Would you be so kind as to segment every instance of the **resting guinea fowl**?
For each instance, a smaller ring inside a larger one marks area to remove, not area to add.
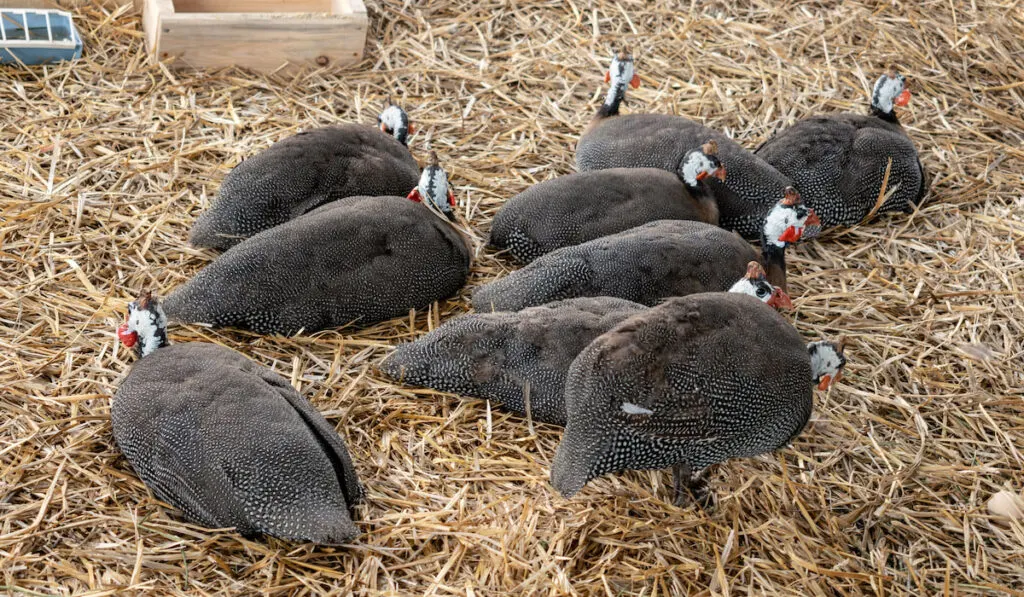
[[[446,218],[455,221],[445,171],[434,163],[426,167],[411,200],[404,197],[354,197],[336,201],[277,227],[258,234],[233,247],[170,295],[164,305],[171,320],[246,328],[260,333],[295,334],[301,330],[307,333],[352,323],[361,327],[406,314],[412,309],[426,307],[435,301],[452,296],[466,283],[471,259],[465,238]]]
[[[587,297],[564,300],[518,311],[475,314],[455,318],[413,342],[400,345],[379,367],[390,378],[406,383],[498,402],[507,410],[523,416],[528,415],[526,404],[529,398],[529,417],[537,421],[559,425],[565,425],[564,390],[566,373],[575,356],[594,339],[627,318],[646,309],[644,305],[612,297]],[[730,287],[730,292],[747,294],[779,308],[792,307],[788,296],[767,282],[764,271],[757,262],[750,262],[746,275]]]
[[[552,251],[522,268],[477,289],[472,298],[476,312],[513,311],[567,298],[587,296],[612,296],[651,306],[668,297],[711,291],[725,291],[746,272],[748,262],[759,259],[757,252],[749,243],[733,233],[702,222],[678,220],[662,220],[642,225],[620,233]],[[763,261],[770,283],[786,290],[785,247],[799,240],[804,226],[815,221],[813,213],[800,203],[798,194],[788,188],[786,197],[777,203],[763,223]]]
[[[683,163],[683,180],[668,171],[651,168],[619,168],[570,174],[537,184],[507,201],[494,218],[489,243],[498,249],[507,249],[520,262],[527,263],[557,248],[574,245],[629,229],[648,222],[666,219],[695,220],[718,225],[718,210],[714,196],[704,181],[711,175],[725,181],[725,169],[716,157],[717,144],[711,141],[700,148],[689,152]]]
[[[284,223],[327,203],[351,196],[403,195],[418,182],[419,167],[406,146],[407,137],[412,131],[407,114],[394,104],[387,106],[378,118],[379,129],[359,124],[344,124],[313,129],[279,141],[264,151],[241,162],[225,178],[211,207],[197,218],[190,233],[190,242],[193,246],[226,249],[262,231]]]
[[[878,201],[888,163],[892,160],[886,191],[895,190],[878,209],[877,214],[900,210],[910,213],[923,197],[927,189],[925,174],[914,146],[896,117],[895,106],[906,106],[911,94],[905,87],[905,77],[890,71],[877,79],[872,96],[870,115],[840,114],[807,118],[775,134],[756,151],[757,155],[791,178],[800,190],[805,201],[818,213],[824,227],[855,224],[867,217]]]
[[[567,426],[551,469],[551,482],[566,498],[575,494],[590,480],[613,471],[674,467],[677,503],[681,503],[684,485],[700,499],[703,489],[702,469],[731,458],[756,456],[779,448],[798,435],[808,421],[813,407],[812,383],[825,390],[838,379],[845,362],[841,346],[827,342],[804,343],[797,331],[772,309],[749,297],[731,293],[705,293],[674,298],[628,319],[589,344],[571,364],[566,383]]]
[[[717,143],[718,157],[730,173],[724,184],[710,179],[707,184],[715,196],[722,228],[737,231],[749,240],[758,238],[764,216],[791,182],[768,163],[748,151],[724,134],[682,117],[658,114],[619,114],[619,108],[625,96],[626,87],[633,81],[637,83],[632,56],[624,50],[613,58],[606,80],[612,82],[607,97],[578,142],[576,152],[577,168],[580,172],[612,168],[659,168],[683,176],[684,157],[710,139]]]
[[[332,544],[343,543],[359,534],[349,511],[363,496],[349,453],[333,427],[285,379],[224,346],[202,343],[169,345],[166,334],[166,319],[157,298],[145,293],[129,306],[127,321],[118,330],[119,339],[140,356],[118,389],[110,406],[114,438],[134,470],[157,497],[179,509],[190,522],[209,528],[235,527],[243,536],[271,535],[286,539]]]

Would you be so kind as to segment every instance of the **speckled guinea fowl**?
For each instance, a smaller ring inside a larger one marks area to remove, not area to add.
[[[331,201],[354,196],[403,195],[416,185],[420,174],[418,166],[405,144],[411,129],[407,114],[397,106],[389,105],[378,118],[379,129],[359,124],[344,124],[313,129],[279,141],[263,152],[241,162],[225,178],[211,207],[197,218],[190,233],[190,242],[193,246],[226,249],[249,237],[295,218]]]
[[[826,387],[837,379],[845,362],[841,347],[827,342],[805,344],[795,329],[775,311],[751,297],[732,293],[705,293],[670,299],[661,305],[631,317],[598,338],[582,351],[570,368],[566,385],[567,427],[551,468],[551,482],[565,497],[574,495],[590,480],[613,471],[675,467],[677,490],[684,484],[699,494],[702,468],[732,458],[754,456],[780,448],[798,434],[808,421],[813,405],[812,382]]]
[[[534,420],[557,425],[565,425],[564,391],[566,375],[574,357],[594,339],[627,318],[646,309],[644,305],[612,297],[586,297],[554,302],[520,311],[474,314],[453,319],[416,341],[399,346],[379,367],[386,375],[405,383],[496,401],[505,409],[526,417],[527,395],[530,406],[529,416]],[[743,293],[781,308],[791,307],[788,295],[766,282],[764,271],[757,262],[750,262],[745,276],[730,287],[730,292]]]
[[[442,169],[427,167],[417,189],[422,201],[398,197],[354,197],[334,202],[284,224],[258,234],[228,250],[167,298],[165,307],[172,320],[244,328],[263,333],[293,334],[302,330],[307,333],[351,323],[360,327],[403,315],[455,294],[466,283],[470,262],[469,248],[460,232],[439,214],[455,218],[449,203],[447,177]]]
[[[349,453],[332,426],[284,378],[225,347],[202,343],[167,345],[166,319],[157,299],[145,294],[129,306],[128,320],[117,332],[125,346],[135,347],[140,357],[118,389],[110,406],[114,438],[134,470],[157,497],[179,509],[190,522],[209,528],[233,527],[247,537],[266,534],[286,539],[332,544],[343,543],[359,534],[349,511],[363,496]]]
[[[711,142],[689,153],[684,163],[682,180],[674,174],[660,169],[644,168],[620,168],[571,174],[537,184],[507,201],[494,218],[489,243],[498,249],[505,249],[520,262],[527,263],[558,248],[574,245],[629,229],[648,222],[666,219],[695,220],[717,225],[719,218],[715,198],[704,180],[712,175],[725,180],[725,170],[717,159],[715,142]]]
[[[926,176],[913,143],[909,138],[896,117],[895,106],[905,106],[911,98],[903,76],[892,72],[880,76],[873,90],[870,115],[840,114],[807,118],[777,133],[759,148],[755,153],[793,180],[806,202],[818,212],[824,227],[857,224],[869,214],[877,202],[890,157],[892,161],[886,190],[898,188],[881,206],[877,213],[897,211],[911,212],[927,191]]]
[[[401,345],[380,365],[380,369],[391,378],[410,384],[500,402],[505,409],[521,415],[526,415],[525,394],[529,385],[530,415],[534,421],[565,425],[563,394],[565,375],[573,359],[592,340],[629,316],[647,309],[643,305],[611,297],[589,297],[561,301],[517,312],[473,314],[455,318],[413,342]]]
[[[653,305],[668,297],[711,291],[726,291],[739,278],[743,276],[749,262],[758,259],[757,251],[749,243],[733,233],[702,222],[678,220],[660,220],[578,245],[560,248],[537,259],[525,267],[477,289],[473,296],[473,305],[477,312],[514,311],[562,299],[587,296],[613,296],[646,305]],[[800,239],[804,224],[813,217],[790,188],[789,198],[779,202],[765,221],[763,231],[765,248],[762,260],[771,283],[786,290],[784,250],[787,245]]]
[[[630,81],[640,82],[635,75],[632,57],[624,51],[614,57],[606,79],[611,85],[606,99],[581,137],[576,148],[577,168],[580,172],[613,168],[658,168],[683,176],[682,167],[686,155],[710,139],[717,143],[718,157],[730,173],[725,183],[709,180],[708,184],[715,196],[720,215],[720,224],[723,228],[735,230],[748,239],[758,239],[764,216],[781,195],[784,188],[792,184],[787,177],[724,134],[682,117],[658,114],[620,114],[619,109]]]

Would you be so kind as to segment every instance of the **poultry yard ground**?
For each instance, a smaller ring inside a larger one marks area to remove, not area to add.
[[[235,70],[186,75],[146,61],[139,15],[129,8],[84,7],[78,20],[87,48],[83,62],[28,71],[0,69],[0,201],[3,205],[0,301],[0,517],[0,594],[111,594],[130,589],[158,594],[487,594],[939,595],[1024,594],[1024,528],[989,517],[985,500],[997,490],[1024,488],[1024,325],[1024,120],[1024,5],[1020,1],[816,2],[599,3],[466,1],[407,6],[400,2],[368,2],[372,22],[366,60],[358,71],[258,75]],[[151,498],[112,442],[109,397],[135,357],[114,342],[125,305],[144,285],[163,293],[184,282],[215,255],[186,246],[187,231],[232,165],[300,129],[342,121],[372,122],[388,92],[408,108],[419,129],[410,146],[422,163],[428,146],[436,149],[481,240],[501,202],[536,182],[573,171],[573,144],[605,93],[602,77],[612,46],[632,47],[644,86],[629,95],[625,112],[677,113],[729,131],[750,148],[798,117],[824,112],[866,110],[870,86],[882,68],[894,62],[910,77],[914,98],[901,115],[932,177],[931,194],[920,210],[829,234],[790,251],[793,322],[808,340],[844,332],[849,340],[847,376],[828,394],[816,393],[812,423],[791,447],[759,459],[728,462],[711,476],[720,504],[714,513],[672,506],[668,472],[634,472],[602,478],[568,501],[546,483],[560,431],[487,409],[487,403],[394,385],[373,369],[393,344],[409,340],[468,309],[469,289],[510,270],[510,265],[483,250],[465,292],[433,310],[359,331],[340,330],[287,339],[177,325],[171,340],[223,343],[290,377],[345,437],[369,496],[358,512],[363,535],[347,548],[320,548],[197,529]]]

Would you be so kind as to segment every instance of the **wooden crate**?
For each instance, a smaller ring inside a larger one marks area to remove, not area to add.
[[[148,50],[160,60],[176,57],[173,65],[178,68],[202,68],[235,65],[262,71],[274,70],[286,63],[299,64],[313,62],[321,66],[351,64],[362,59],[368,21],[363,0],[144,0],[143,22]]]

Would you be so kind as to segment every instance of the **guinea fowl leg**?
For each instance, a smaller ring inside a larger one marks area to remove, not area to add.
[[[694,472],[688,463],[676,463],[673,468],[674,506],[684,506],[691,500],[704,510],[710,510],[714,503],[714,499],[708,488],[707,479],[710,466]]]

